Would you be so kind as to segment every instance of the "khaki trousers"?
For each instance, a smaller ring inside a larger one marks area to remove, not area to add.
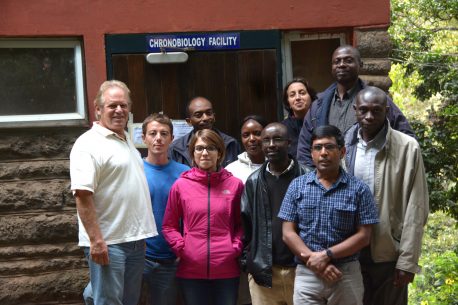
[[[329,283],[319,277],[311,270],[301,264],[297,266],[294,293],[294,305],[362,305],[362,302],[364,289],[360,265],[358,261],[354,261],[338,266],[343,275],[339,281],[333,283]]]
[[[295,267],[288,267],[272,266],[272,288],[268,288],[257,284],[256,283],[250,273],[248,276],[251,297],[252,299],[252,305],[293,305],[294,280],[295,278]]]

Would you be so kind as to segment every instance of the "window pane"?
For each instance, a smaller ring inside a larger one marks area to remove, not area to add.
[[[75,48],[0,48],[0,115],[22,115],[45,114],[72,113],[77,112],[77,97],[75,75]]]

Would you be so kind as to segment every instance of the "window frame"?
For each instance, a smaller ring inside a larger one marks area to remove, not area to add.
[[[86,98],[84,78],[83,43],[79,38],[0,38],[0,48],[22,48],[26,49],[45,48],[73,48],[74,52],[75,89],[76,95],[76,112],[72,112],[51,114],[42,113],[22,115],[0,115],[0,128],[21,127],[50,126],[76,126],[87,125],[88,120],[86,102]]]

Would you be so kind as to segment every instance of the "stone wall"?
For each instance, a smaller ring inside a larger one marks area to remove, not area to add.
[[[59,128],[50,129],[32,129],[0,130],[0,305],[19,304],[82,304],[81,292],[88,280],[87,266],[82,252],[77,245],[77,225],[75,203],[69,188],[69,153],[74,141],[84,130],[80,128]]]
[[[388,90],[392,83],[388,76],[391,66],[391,62],[389,57],[392,47],[392,43],[386,30],[387,29],[367,28],[360,29],[356,29],[354,33],[355,35],[355,46],[359,49],[363,63],[363,67],[360,76],[364,81],[370,85],[376,86],[386,91]]]

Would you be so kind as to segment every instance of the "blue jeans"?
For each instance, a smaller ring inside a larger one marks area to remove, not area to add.
[[[144,266],[145,244],[144,240],[135,241],[112,245],[108,245],[109,264],[104,266],[95,263],[90,259],[89,247],[83,247],[89,265],[90,275],[90,281],[83,294],[86,304],[103,305],[136,305],[139,299],[141,288],[141,283]]]
[[[208,280],[206,279],[189,279],[177,278],[179,286],[182,292],[184,300],[186,305],[236,305],[239,281],[239,277],[234,278]]]
[[[143,273],[143,281],[147,284],[148,296],[151,304],[158,305],[176,305],[177,295],[177,288],[175,275],[177,267],[177,262],[173,260],[161,262],[145,259],[145,265]]]

